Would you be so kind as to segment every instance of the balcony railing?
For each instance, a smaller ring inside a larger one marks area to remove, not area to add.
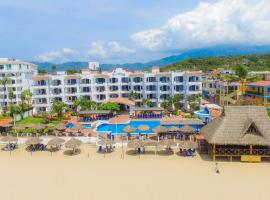
[[[215,153],[218,157],[218,155],[222,156],[226,156],[235,155],[233,156],[239,155],[237,156],[246,155],[255,155],[266,156],[270,156],[270,149],[251,149],[253,150],[247,149],[242,149],[226,148],[217,148]]]

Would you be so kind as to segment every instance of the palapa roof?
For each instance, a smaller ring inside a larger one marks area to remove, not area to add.
[[[221,116],[215,119],[201,130],[204,135],[206,140],[211,144],[226,145],[255,145],[270,146],[270,119],[267,114],[265,107],[261,106],[229,106],[225,107],[224,114]]]

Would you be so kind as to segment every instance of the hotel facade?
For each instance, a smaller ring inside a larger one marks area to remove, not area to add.
[[[117,68],[111,71],[99,71],[99,64],[95,62],[90,62],[88,68],[81,69],[81,73],[75,74],[68,74],[65,72],[56,72],[52,74],[40,75],[37,74],[37,70],[35,65],[29,64],[31,70],[23,72],[19,72],[23,78],[22,82],[23,86],[20,90],[29,89],[33,92],[32,101],[34,113],[49,112],[51,109],[51,103],[55,100],[63,101],[72,109],[74,100],[83,97],[100,103],[119,98],[129,98],[129,95],[132,91],[137,93],[139,98],[135,100],[135,106],[142,106],[142,100],[149,97],[155,106],[160,106],[161,102],[171,96],[178,94],[183,94],[185,98],[190,95],[201,94],[202,92],[202,73],[199,71],[187,72],[161,72],[159,67],[155,66],[151,71],[132,71],[121,68]],[[16,72],[16,66],[9,71],[12,73]],[[18,101],[20,99],[18,95]]]
[[[8,80],[6,86],[0,84],[0,111],[1,111],[3,107],[11,103],[11,102],[16,103],[21,103],[21,92],[27,89],[30,89],[30,87],[32,83],[31,77],[37,74],[37,69],[36,65],[16,59],[0,58],[0,80],[2,79],[6,79]],[[8,94],[10,90],[13,90],[14,95],[14,99],[10,99]]]

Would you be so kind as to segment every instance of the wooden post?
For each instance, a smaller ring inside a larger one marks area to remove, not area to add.
[[[251,144],[249,148],[250,154],[251,155],[252,155],[253,147]]]
[[[212,153],[212,158],[214,162],[216,159],[216,145],[214,143]]]

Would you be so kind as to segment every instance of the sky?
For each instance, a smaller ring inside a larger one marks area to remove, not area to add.
[[[270,44],[270,0],[147,0],[28,0],[0,0],[0,57],[17,58],[30,61],[49,62],[59,63],[71,61],[98,61],[102,63],[109,63],[118,64],[130,62],[145,62],[180,53],[192,49],[225,44],[239,44],[262,45]]]

